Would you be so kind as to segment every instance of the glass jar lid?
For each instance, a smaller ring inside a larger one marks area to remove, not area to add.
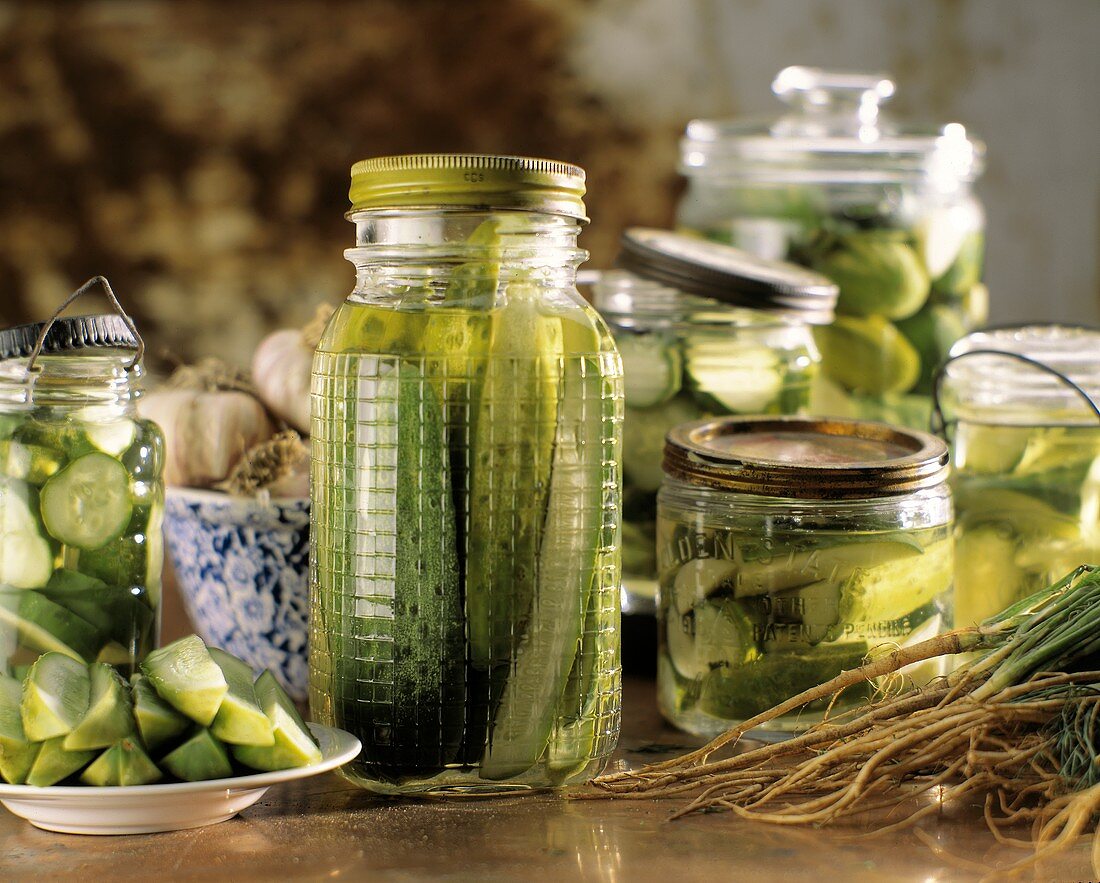
[[[681,145],[681,172],[691,175],[709,174],[735,180],[804,183],[854,182],[881,183],[925,179],[938,189],[948,191],[981,175],[985,144],[969,136],[964,126],[956,122],[937,127],[900,125],[883,112],[881,106],[895,94],[895,83],[885,74],[831,71],[794,65],[779,72],[771,89],[789,108],[779,119],[749,121],[697,120],[690,122]]]
[[[947,400],[965,416],[994,423],[1031,424],[1040,422],[1097,423],[1100,416],[1100,329],[1051,324],[1004,327],[974,332],[956,342],[951,349],[942,374]]]
[[[583,198],[585,191],[585,172],[578,166],[551,160],[524,157],[471,154],[411,154],[362,160],[352,165],[350,195],[352,211],[441,207],[467,207],[482,210],[517,209],[557,214],[587,222]]]
[[[828,278],[791,263],[767,260],[730,246],[674,232],[647,228],[630,228],[623,234],[618,262],[621,267],[641,277],[684,293],[710,299],[733,306],[768,312],[783,312],[809,324],[826,324],[832,321],[838,293],[838,287]]]
[[[41,352],[45,354],[61,353],[92,348],[120,348],[133,349],[138,347],[138,342],[125,319],[118,314],[101,314],[59,318],[54,320],[42,343]],[[47,323],[31,323],[0,330],[0,359],[29,358],[34,352],[37,341]]]
[[[686,423],[668,432],[662,465],[668,477],[691,484],[764,496],[822,500],[863,499],[908,493],[942,484],[948,475],[948,447],[935,435],[876,422],[806,417],[728,417]]]

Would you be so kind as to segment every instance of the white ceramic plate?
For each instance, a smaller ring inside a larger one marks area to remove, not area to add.
[[[42,829],[63,833],[105,835],[152,833],[198,827],[227,820],[258,801],[272,785],[313,776],[333,769],[353,759],[362,750],[360,741],[346,731],[311,723],[310,728],[323,750],[321,763],[307,767],[206,781],[117,787],[65,786],[37,787],[0,784],[0,801],[8,810]]]

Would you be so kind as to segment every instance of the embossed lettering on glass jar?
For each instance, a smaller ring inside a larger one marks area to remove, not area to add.
[[[666,476],[658,500],[659,636],[658,695],[662,712],[675,726],[710,737],[808,688],[856,666],[881,646],[895,647],[930,637],[952,624],[952,503],[946,483],[948,448],[936,436],[877,423],[793,417],[702,420],[670,432],[664,462]],[[808,726],[826,710],[824,704],[769,724],[759,736],[775,738]],[[832,707],[837,710],[868,695],[849,690]],[[940,672],[929,667],[909,674],[920,680]]]
[[[953,485],[958,513],[956,528],[956,618],[961,626],[975,623],[1055,581],[1080,564],[1100,562],[1100,330],[1048,325],[998,329],[973,333],[954,345],[943,379],[943,404],[953,418]]]

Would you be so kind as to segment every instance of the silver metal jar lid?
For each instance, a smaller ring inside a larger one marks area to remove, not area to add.
[[[623,233],[618,263],[621,267],[637,275],[685,293],[706,297],[730,305],[759,310],[792,314],[808,324],[828,324],[833,318],[839,288],[827,277],[791,263],[767,260],[730,246],[674,232],[648,228],[631,228]]]

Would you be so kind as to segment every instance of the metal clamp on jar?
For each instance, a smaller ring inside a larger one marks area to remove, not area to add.
[[[822,419],[758,417],[700,421],[671,431],[665,451],[665,481],[658,497],[658,563],[660,575],[658,697],[662,713],[677,727],[710,737],[846,670],[858,667],[870,655],[929,638],[952,624],[952,505],[947,483],[948,446],[935,436],[876,423]],[[759,737],[776,738],[811,725],[827,710],[821,702],[768,724]],[[842,693],[830,706],[837,711],[866,698],[874,683]],[[920,681],[941,672],[932,665],[905,674]]]

